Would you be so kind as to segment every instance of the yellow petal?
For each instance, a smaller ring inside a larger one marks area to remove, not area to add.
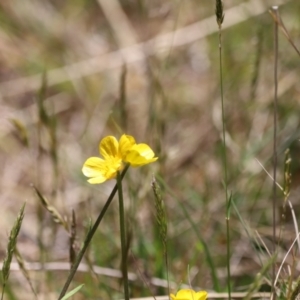
[[[136,167],[142,166],[146,164],[148,164],[157,160],[158,158],[153,156],[155,155],[151,148],[146,144],[139,144],[133,146],[126,156],[125,161],[129,163],[130,163],[131,166]]]
[[[95,177],[99,175],[100,174],[102,174],[101,171],[105,162],[103,159],[96,157],[89,157],[91,158],[87,159],[83,166],[82,171],[85,176],[90,177]]]
[[[207,299],[207,295],[208,295],[206,291],[200,291],[196,293],[197,297],[196,295],[196,299],[201,300],[206,300]]]
[[[106,181],[107,179],[107,178],[101,175],[101,176],[96,177],[88,179],[87,181],[91,184],[100,184]]]
[[[115,137],[111,136],[106,136],[108,137],[103,138],[100,143],[99,146],[99,150],[100,154],[105,158],[103,159],[109,159],[113,157],[116,158],[120,156],[119,153],[119,146],[118,142]]]
[[[146,159],[152,159],[154,157],[154,153],[152,149],[146,144],[139,144],[132,147],[132,150],[138,151],[141,156],[142,156]]]
[[[112,159],[104,160],[100,158],[96,157],[90,157],[84,164],[82,171],[85,176],[89,177],[91,178],[87,181],[92,184],[102,183],[107,180],[110,179],[115,178],[118,170],[122,169],[122,163],[121,159]]]
[[[176,296],[172,294],[170,294],[172,300],[206,300],[207,298],[207,293],[206,291],[202,291],[196,292],[194,290],[190,289],[182,289],[177,292]]]
[[[123,159],[124,159],[129,151],[136,143],[134,137],[131,137],[133,136],[123,134],[120,139],[119,143],[119,147],[120,153]]]

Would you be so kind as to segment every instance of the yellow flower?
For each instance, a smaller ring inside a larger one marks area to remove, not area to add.
[[[133,167],[137,167],[145,165],[155,161],[159,158],[155,157],[155,155],[152,149],[146,144],[137,144],[135,143],[135,139],[131,136],[127,135],[123,135],[120,140],[120,150],[123,161],[130,164]]]
[[[135,168],[155,161],[158,159],[150,147],[146,144],[136,144],[135,139],[131,136],[123,134],[118,143],[116,138],[112,136],[108,136],[102,139],[99,145],[99,151],[104,159],[97,157],[89,157],[84,164],[82,171],[85,176],[89,177],[88,182],[92,184],[97,184],[116,177],[117,171],[123,170],[123,162],[128,163]]]
[[[202,291],[196,292],[194,290],[190,289],[182,289],[177,292],[176,297],[174,294],[170,294],[170,296],[172,300],[206,300],[207,298],[207,293],[206,291]]]

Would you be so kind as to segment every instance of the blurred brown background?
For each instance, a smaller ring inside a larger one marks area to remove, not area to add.
[[[19,238],[18,248],[25,261],[57,263],[46,272],[36,272],[33,265],[28,265],[33,285],[41,299],[55,299],[67,276],[66,264],[69,260],[69,239],[63,227],[54,223],[50,214],[42,206],[30,184],[35,185],[68,222],[74,209],[77,221],[77,244],[81,245],[90,220],[95,220],[113,186],[113,181],[98,185],[89,185],[80,170],[87,157],[98,155],[98,143],[106,135],[121,136],[124,132],[134,136],[138,142],[147,142],[160,158],[157,163],[129,172],[125,187],[129,232],[131,236],[129,270],[137,275],[132,285],[132,296],[152,295],[143,281],[148,281],[155,295],[167,293],[165,283],[151,283],[151,278],[167,279],[154,212],[154,200],[151,189],[152,174],[156,175],[162,185],[169,225],[169,264],[170,280],[179,286],[183,282],[210,290],[217,289],[211,278],[212,268],[207,262],[203,242],[212,256],[220,287],[226,287],[225,261],[225,219],[222,159],[220,85],[219,70],[218,29],[214,13],[215,1],[184,0],[162,1],[131,0],[59,1],[51,0],[1,1],[0,5],[0,159],[1,167],[0,259],[4,258],[8,235],[21,206],[26,201],[26,212]],[[235,289],[246,290],[268,255],[257,248],[256,229],[269,246],[271,231],[271,202],[272,182],[257,160],[271,173],[272,167],[274,65],[273,44],[273,20],[268,11],[271,5],[278,4],[281,17],[293,41],[299,48],[300,18],[300,1],[224,0],[225,18],[222,32],[224,97],[225,101],[229,184],[236,209],[232,209],[231,227],[232,231],[232,281]],[[299,198],[299,120],[300,112],[299,57],[280,31],[279,40],[278,183],[283,184],[284,150],[290,148],[292,183],[290,199],[298,214]],[[120,270],[120,254],[117,203],[113,203],[88,252],[84,264]],[[97,275],[88,268],[77,275],[75,284],[86,283],[77,299],[117,299],[123,297],[120,281],[111,270],[107,276],[100,270]],[[28,283],[20,272],[11,272],[8,299],[33,299]],[[295,237],[293,221],[287,211],[285,232],[280,246],[284,254]],[[185,216],[181,204],[185,207],[201,236],[201,241]],[[284,197],[278,190],[278,209],[282,206]],[[45,91],[42,87],[43,73],[46,79]]]

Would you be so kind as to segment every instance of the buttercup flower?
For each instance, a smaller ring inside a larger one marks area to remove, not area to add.
[[[207,293],[206,291],[202,291],[196,292],[194,290],[190,289],[182,289],[177,292],[176,297],[174,294],[170,294],[171,299],[174,300],[206,300],[207,298]]]
[[[127,135],[123,135],[120,140],[120,147],[122,159],[133,167],[137,167],[145,165],[155,161],[159,158],[155,157],[155,155],[151,148],[146,144],[137,144],[135,143],[135,139],[131,136]]]
[[[97,157],[91,157],[87,159],[83,166],[82,171],[85,176],[89,177],[88,182],[92,184],[97,184],[102,183],[105,181],[116,177],[118,171],[122,170],[123,166],[123,162],[128,163],[135,168],[155,161],[158,159],[150,147],[146,144],[136,144],[135,139],[131,136],[123,134],[118,142],[116,138],[112,136],[108,136],[102,139],[99,145],[99,151],[104,159]]]

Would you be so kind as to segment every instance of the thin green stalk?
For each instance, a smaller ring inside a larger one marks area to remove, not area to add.
[[[226,205],[227,207],[228,199],[228,189],[227,160],[226,138],[225,130],[226,131],[224,104],[223,89],[223,78],[222,73],[223,75],[222,66],[222,45],[221,32],[221,28],[219,31],[219,55],[220,61],[219,59],[220,71],[220,85],[221,95],[222,115],[222,127],[223,147],[223,158],[224,178],[224,182],[226,197]]]
[[[231,299],[231,287],[230,280],[231,276],[230,267],[230,218],[228,217],[226,217],[226,244],[227,260],[226,258],[227,264],[227,280],[228,294],[228,298]]]
[[[223,148],[223,158],[224,180],[225,193],[226,205],[226,227],[227,243],[226,241],[227,247],[227,255],[226,259],[227,265],[227,278],[228,296],[229,300],[231,300],[231,293],[230,278],[231,278],[230,263],[230,216],[228,212],[230,205],[230,201],[228,197],[228,186],[227,163],[227,151],[226,146],[225,123],[225,118],[223,90],[223,85],[222,54],[222,25],[224,18],[223,8],[223,4],[221,0],[216,0],[216,17],[219,29],[219,54],[220,76],[220,89],[221,95],[222,117],[222,126]]]
[[[273,111],[274,115],[273,114],[274,121],[273,119],[274,124],[273,143],[273,197],[272,201],[273,221],[273,255],[275,255],[276,249],[276,197],[277,199],[276,190],[277,192],[276,185],[277,179],[276,175],[277,169],[277,140],[276,142],[277,134],[277,118],[278,104],[277,106],[278,100],[278,23],[274,21],[274,107]],[[272,265],[272,292],[273,300],[277,299],[276,298],[275,281],[275,272],[276,262],[274,261]],[[273,13],[279,17],[278,10],[278,6],[274,6],[270,9],[272,9]]]
[[[123,193],[122,186],[122,180],[119,170],[117,173],[117,184],[119,200],[119,209],[120,229],[121,246],[122,256],[122,264],[121,262],[124,285],[124,294],[125,300],[129,300],[129,286],[128,277],[127,262],[127,258],[126,237],[125,219],[124,208]]]
[[[43,72],[41,80],[41,85],[36,98],[38,111],[37,134],[37,145],[36,174],[35,184],[40,190],[42,187],[42,182],[41,180],[42,176],[43,156],[42,137],[43,133],[42,131],[44,127],[49,123],[49,117],[46,110],[44,106],[44,100],[46,99],[47,89],[47,77],[46,72]],[[41,263],[43,269],[43,265],[47,260],[47,253],[45,247],[44,239],[44,235],[45,225],[44,226],[45,213],[43,209],[38,202],[36,203],[37,207],[36,207],[38,223],[38,227],[37,238],[39,250],[39,260]],[[37,286],[37,294],[40,291],[45,289],[45,284],[46,280],[41,280],[42,284]]]
[[[105,204],[98,217],[91,229],[88,232],[82,247],[76,258],[74,263],[71,269],[67,279],[61,292],[58,299],[59,300],[65,295],[72,280],[82,259],[84,254],[88,247],[97,229],[105,214],[115,195],[118,189],[117,183],[113,189]],[[122,180],[129,167],[129,165],[127,165],[123,171],[121,175]]]

